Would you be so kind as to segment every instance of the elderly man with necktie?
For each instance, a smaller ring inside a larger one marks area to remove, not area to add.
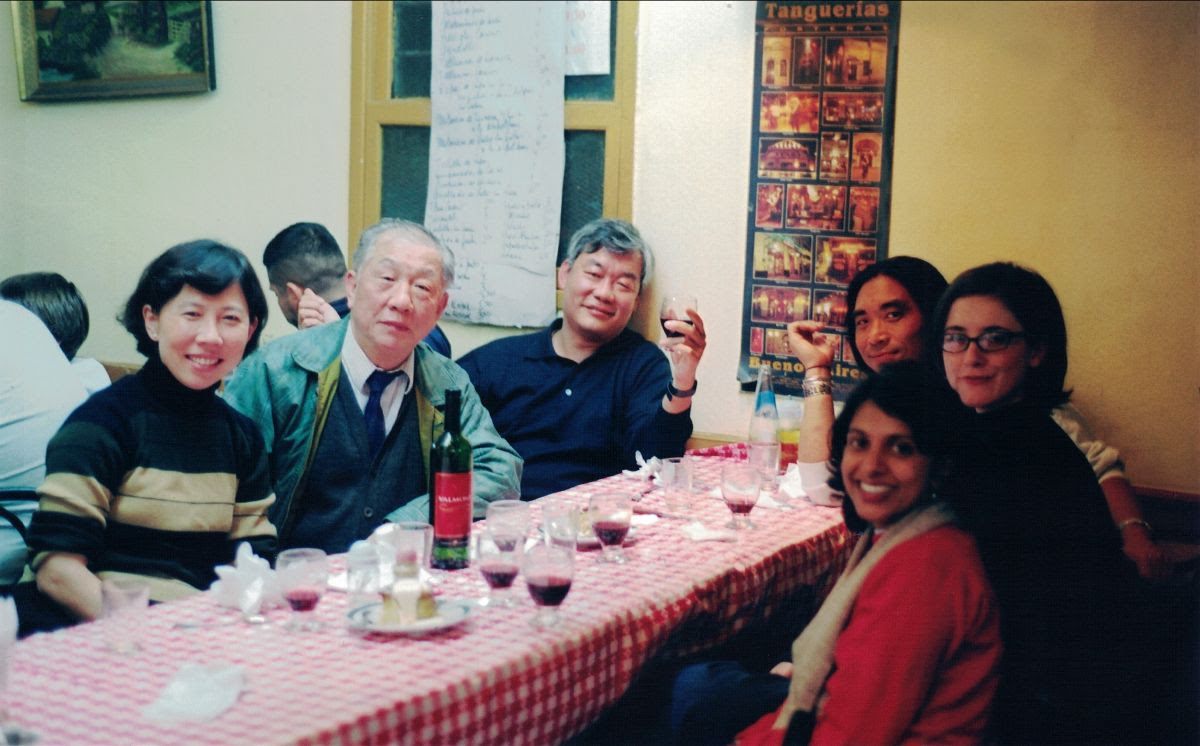
[[[474,448],[474,513],[481,518],[489,501],[518,496],[523,461],[497,432],[462,368],[430,350],[423,341],[445,309],[454,272],[454,255],[424,227],[409,221],[386,219],[364,231],[345,279],[351,313],[347,318],[283,337],[247,359],[227,382],[225,397],[233,406],[260,424],[266,442],[277,500],[271,518],[280,534],[280,548],[303,545],[340,553],[388,520],[424,520],[428,517],[429,445],[441,434],[446,389],[462,390],[462,432]]]

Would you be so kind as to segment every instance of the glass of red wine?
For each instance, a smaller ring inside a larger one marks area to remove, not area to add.
[[[476,560],[483,577],[488,586],[488,595],[479,602],[481,606],[496,607],[511,607],[516,605],[511,593],[512,586],[519,572],[524,546],[524,541],[515,541],[507,534],[496,535],[492,530],[486,529],[476,534]]]
[[[756,467],[746,462],[735,462],[723,464],[721,479],[722,495],[732,514],[732,519],[728,527],[738,530],[755,528],[749,518],[749,513],[758,501],[761,484],[761,475]]]
[[[602,493],[593,496],[589,501],[588,516],[594,533],[601,546],[599,561],[618,564],[626,562],[626,558],[622,550],[622,545],[629,531],[632,518],[632,499],[627,493]]]
[[[524,578],[530,594],[538,610],[531,622],[535,627],[544,628],[554,627],[561,622],[556,608],[563,602],[571,587],[574,569],[574,548],[547,544],[537,544],[526,551],[521,564]]]
[[[323,550],[312,548],[295,548],[280,552],[276,560],[276,572],[283,594],[293,613],[285,627],[292,631],[314,631],[320,629],[320,624],[313,619],[313,612],[325,591],[329,575],[327,556]]]
[[[692,326],[694,322],[690,319],[687,310],[698,310],[698,303],[696,297],[684,295],[669,295],[663,297],[660,307],[660,321],[665,335],[669,338],[678,338],[683,336],[683,332],[667,329],[666,321],[678,321]]]

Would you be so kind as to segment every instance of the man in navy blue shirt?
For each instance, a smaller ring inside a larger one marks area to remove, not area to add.
[[[635,227],[625,221],[601,218],[584,225],[570,240],[567,257],[558,270],[558,285],[563,293],[563,317],[541,332],[495,340],[460,359],[498,431],[525,460],[522,498],[532,499],[635,467],[635,451],[648,458],[681,456],[692,430],[690,407],[696,388],[696,369],[707,343],[702,318],[692,309],[688,320],[668,320],[666,329],[681,336],[665,338],[661,349],[626,327],[653,272],[653,256]]]
[[[339,320],[350,313],[345,282],[346,264],[341,249],[330,232],[320,223],[300,222],[281,230],[264,249],[263,261],[268,273],[269,285],[286,320],[292,325],[302,329]],[[440,328],[436,325],[424,340],[434,350],[447,357],[451,355],[450,342]]]

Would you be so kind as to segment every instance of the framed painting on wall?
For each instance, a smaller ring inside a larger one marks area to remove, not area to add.
[[[127,97],[206,92],[215,88],[210,0],[96,0],[77,2],[58,0],[11,0],[20,100],[43,101]]]

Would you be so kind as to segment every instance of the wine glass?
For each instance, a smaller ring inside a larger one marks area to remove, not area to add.
[[[758,469],[746,462],[723,464],[721,478],[722,496],[733,515],[728,527],[738,530],[755,528],[749,519],[749,513],[757,502],[760,489],[761,479]]]
[[[516,605],[511,596],[511,588],[520,569],[520,562],[524,547],[524,541],[514,541],[509,534],[498,536],[489,528],[476,534],[476,559],[481,573],[488,586],[487,596],[479,602],[481,606],[498,607],[510,607]]]
[[[675,320],[692,326],[693,322],[688,315],[687,310],[698,310],[698,303],[695,296],[681,295],[669,295],[663,297],[660,307],[660,321],[665,335],[670,338],[677,338],[683,336],[682,332],[669,330],[665,322]]]
[[[486,514],[486,527],[497,542],[506,546],[524,543],[530,522],[530,508],[529,503],[518,500],[500,500],[489,503]]]
[[[751,442],[748,448],[748,463],[756,469],[759,474],[761,491],[768,495],[778,503],[781,508],[785,507],[779,493],[779,470],[780,444],[776,442]]]
[[[318,630],[321,625],[310,617],[326,589],[329,574],[327,556],[323,550],[312,548],[294,548],[279,553],[276,562],[276,571],[282,592],[293,613],[285,627],[291,631]]]
[[[534,627],[547,628],[555,626],[561,621],[556,608],[562,603],[569,591],[573,580],[574,548],[547,544],[539,544],[532,547],[525,553],[522,563],[522,572],[530,594],[538,609],[531,622]]]
[[[10,598],[0,598],[0,627],[12,636],[6,637],[0,636],[0,743],[17,745],[32,744],[38,741],[37,735],[16,725],[9,720],[10,714],[8,708],[9,700],[8,693],[13,654],[15,650],[18,619],[15,602]]]
[[[619,564],[627,561],[621,547],[629,531],[632,517],[632,501],[629,495],[621,493],[601,493],[590,498],[588,513],[594,534],[601,545],[601,554],[598,561]]]
[[[688,519],[692,508],[691,504],[692,494],[692,465],[688,456],[667,458],[662,460],[659,476],[662,483],[664,502],[667,514],[663,517]]]

